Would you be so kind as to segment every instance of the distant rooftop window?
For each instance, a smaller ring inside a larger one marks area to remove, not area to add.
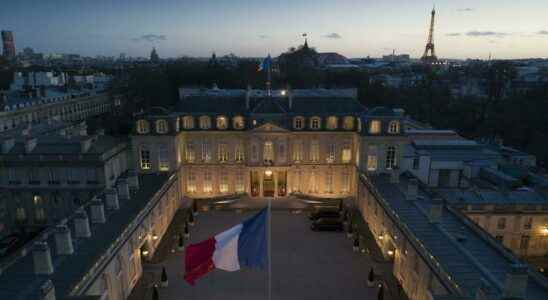
[[[201,130],[202,129],[207,129],[211,128],[211,121],[210,117],[206,116],[201,116],[199,120]]]
[[[329,116],[327,120],[327,129],[328,129],[332,130],[337,129],[337,125],[338,121],[337,117],[333,116]]]
[[[345,118],[344,116],[343,126],[345,130],[353,130],[354,126],[354,117],[350,116],[346,116]]]
[[[217,129],[221,129],[222,130],[227,129],[228,125],[227,117],[223,116],[219,116],[218,118],[217,116],[216,125]]]
[[[168,132],[168,125],[166,120],[157,120],[156,123],[156,132],[162,134],[164,134]]]
[[[293,125],[294,129],[300,130],[303,129],[304,125],[304,118],[302,117],[295,117],[293,121]]]
[[[321,119],[318,117],[312,117],[310,121],[310,125],[311,129],[316,129],[314,130],[320,129],[321,123]]]
[[[244,118],[240,116],[235,116],[233,120],[233,127],[236,129],[244,129],[245,124],[244,122]]]
[[[391,121],[389,124],[388,132],[392,134],[398,134],[400,131],[400,125],[399,121]]]
[[[137,132],[140,134],[145,134],[149,132],[150,131],[150,127],[148,121],[144,120],[138,120],[137,123]]]
[[[369,130],[370,134],[380,134],[381,130],[381,121],[377,120],[372,120],[370,123]]]

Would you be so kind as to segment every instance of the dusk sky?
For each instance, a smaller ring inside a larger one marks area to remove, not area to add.
[[[5,0],[0,11],[0,29],[14,31],[17,52],[28,46],[45,53],[76,53],[84,55],[118,55],[123,52],[130,56],[148,56],[152,47],[156,47],[161,57],[194,56],[210,56],[213,51],[222,56],[231,52],[239,56],[263,56],[267,54],[278,55],[289,47],[302,43],[301,33],[308,33],[310,45],[322,52],[338,52],[348,57],[380,56],[392,52],[407,53],[415,57],[421,56],[426,41],[432,0],[395,0],[391,1],[357,0],[278,0],[268,1],[246,0],[27,0]],[[548,1],[544,0],[441,0],[435,2],[437,12],[435,43],[438,56],[446,58],[488,58],[490,51],[495,58],[548,57]]]

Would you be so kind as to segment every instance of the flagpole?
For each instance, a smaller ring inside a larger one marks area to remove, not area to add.
[[[272,266],[271,259],[272,255],[271,244],[271,226],[272,222],[271,221],[272,217],[271,210],[271,197],[269,197],[268,200],[268,300],[272,300]]]
[[[267,94],[270,98],[271,94],[271,63],[269,63],[267,69]]]

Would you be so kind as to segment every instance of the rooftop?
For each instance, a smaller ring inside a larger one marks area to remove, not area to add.
[[[72,233],[74,249],[74,254],[67,256],[61,256],[56,254],[54,235],[51,228],[46,230],[39,239],[47,241],[51,250],[54,268],[54,273],[50,275],[35,275],[31,249],[23,256],[17,259],[5,270],[6,261],[1,261],[0,286],[0,299],[39,299],[40,287],[49,279],[54,285],[57,299],[65,299],[72,290],[103,257],[114,244],[118,243],[121,237],[127,237],[126,230],[134,230],[136,220],[138,216],[150,203],[154,205],[150,200],[157,199],[155,195],[163,192],[162,188],[168,182],[175,182],[174,176],[155,175],[140,175],[139,182],[145,182],[138,191],[132,191],[131,200],[120,201],[120,210],[105,210],[107,222],[102,224],[90,222],[92,238],[76,238]],[[74,215],[68,218],[67,227],[74,229],[73,221]],[[87,211],[89,216],[89,207],[85,207]]]
[[[426,251],[422,258],[435,268],[439,263],[440,272],[438,274],[442,281],[451,284],[464,295],[474,299],[476,290],[482,285],[482,281],[487,282],[496,292],[500,297],[505,282],[506,276],[512,269],[512,265],[521,263],[519,259],[499,245],[490,236],[450,207],[443,205],[441,218],[439,222],[434,223],[430,221],[428,214],[433,203],[433,196],[420,188],[419,196],[416,201],[407,200],[405,194],[409,178],[403,175],[398,183],[391,183],[387,175],[379,175],[367,178],[362,175],[361,180],[369,183],[373,190],[382,198],[381,203],[386,206],[385,210],[396,222],[401,230],[407,230],[412,244],[417,248]],[[548,299],[548,281],[533,270],[528,269],[529,277],[527,288],[527,299]]]

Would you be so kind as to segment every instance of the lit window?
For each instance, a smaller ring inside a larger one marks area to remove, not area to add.
[[[326,173],[326,193],[333,193],[333,175],[331,171],[330,171]]]
[[[533,219],[534,218],[530,217],[528,218],[527,218],[524,225],[524,229],[526,230],[530,230],[532,227]]]
[[[369,132],[372,134],[379,134],[381,131],[381,122],[378,120],[374,120],[370,122],[370,127]]]
[[[259,159],[259,154],[258,145],[254,143],[251,146],[251,160],[255,162],[257,162]]]
[[[217,116],[216,125],[217,129],[223,130],[228,128],[228,122],[226,117],[224,116],[219,116],[218,118]]]
[[[376,171],[377,169],[378,162],[377,155],[377,147],[375,146],[369,146],[368,150],[367,163],[367,170],[370,171]]]
[[[218,158],[219,162],[227,162],[228,160],[229,155],[228,151],[228,147],[226,143],[219,143],[218,146]]]
[[[206,170],[204,174],[203,192],[207,193],[211,193],[212,191],[212,176],[211,171],[207,170]]]
[[[203,141],[202,146],[202,161],[207,162],[209,162],[211,159],[211,149],[210,145],[208,141]]]
[[[187,184],[187,192],[190,193],[195,193],[196,191],[196,174],[192,171],[189,170]]]
[[[343,126],[345,130],[352,130],[354,127],[354,117],[350,116],[345,116],[343,122]]]
[[[200,124],[200,128],[203,129],[207,129],[211,128],[211,121],[210,117],[206,116],[201,116],[199,119]]]
[[[243,193],[245,192],[245,188],[244,181],[245,183],[244,177],[244,173],[241,171],[237,171],[235,181],[235,192],[238,193]]]
[[[239,129],[244,129],[245,124],[244,121],[243,117],[239,116],[235,117],[234,116],[233,123],[233,127],[236,129],[241,130]]]
[[[318,140],[314,140],[311,142],[310,149],[310,161],[314,162],[318,162],[320,158],[320,147],[319,142]]]
[[[350,191],[350,178],[348,170],[343,170],[342,174],[341,175],[341,192],[344,193],[349,193]]]
[[[156,123],[156,129],[157,133],[158,133],[162,134],[167,133],[168,129],[167,121],[165,120],[157,120]]]
[[[286,161],[286,147],[284,143],[279,143],[278,148],[278,152],[277,152],[279,159],[279,161],[284,162]]]
[[[183,119],[183,128],[186,129],[190,129],[194,128],[194,118],[191,116],[184,116]]]
[[[313,117],[312,119],[311,117],[310,125],[311,129],[316,129],[314,130],[320,129],[321,119],[318,117]]]
[[[26,213],[25,208],[21,207],[19,207],[16,209],[16,213],[15,217],[18,222],[22,222],[26,220]]]
[[[318,184],[317,173],[318,172],[314,171],[311,173],[310,180],[310,187],[309,192],[314,193],[318,193]]]
[[[169,165],[168,150],[166,146],[164,145],[160,145],[158,149],[159,171],[168,171],[169,169]]]
[[[336,150],[336,144],[332,143],[330,145],[329,143],[328,151],[327,160],[326,158],[327,163],[333,163],[335,162]]]
[[[151,157],[150,150],[146,147],[142,147],[140,151],[140,161],[141,169],[146,170],[152,169],[151,168],[152,166],[151,161]]]
[[[302,171],[299,171],[295,172],[295,177],[293,181],[293,191],[296,192],[302,192],[302,179],[303,173]]]
[[[194,162],[195,160],[195,152],[194,143],[190,142],[188,142],[187,144],[186,142],[185,156],[186,154],[185,160],[190,163]]]
[[[270,141],[266,141],[264,144],[263,155],[263,159],[265,162],[269,162],[269,163],[274,161],[274,156],[273,143]]]
[[[391,121],[389,124],[388,132],[392,134],[398,134],[400,131],[400,123],[397,121]]]
[[[149,130],[150,130],[148,121],[144,120],[138,120],[137,123],[137,132],[140,134],[145,134],[149,132]]]
[[[304,127],[304,118],[302,117],[295,117],[294,120],[294,128],[298,130],[303,129]]]
[[[303,159],[303,142],[299,140],[293,144],[293,158],[294,162],[301,162]]]
[[[352,152],[351,147],[349,143],[345,143],[342,150],[342,155],[341,159],[343,163],[347,163],[351,162],[352,156]]]
[[[229,189],[228,180],[228,175],[226,171],[222,171],[220,175],[220,179],[219,190],[221,193],[228,193]]]
[[[386,169],[393,169],[396,165],[396,149],[394,146],[390,146],[387,148],[386,157]]]
[[[332,130],[337,129],[337,124],[338,120],[337,117],[333,116],[331,116],[327,118],[327,129],[328,129]]]
[[[238,162],[243,162],[245,158],[244,151],[244,147],[242,143],[241,142],[237,144],[235,148],[235,161]]]

